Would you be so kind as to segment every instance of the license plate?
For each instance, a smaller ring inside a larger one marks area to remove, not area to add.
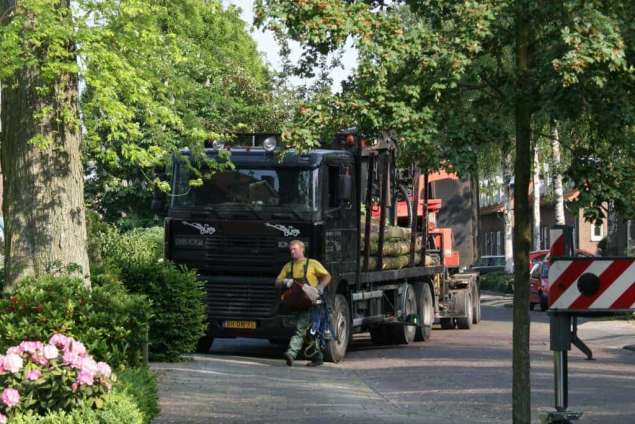
[[[257,325],[256,321],[224,321],[223,326],[224,328],[241,329],[256,329]]]

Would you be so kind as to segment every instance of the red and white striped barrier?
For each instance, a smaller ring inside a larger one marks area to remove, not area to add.
[[[600,310],[623,311],[635,308],[635,259],[631,258],[612,259],[604,258],[588,258],[559,259],[555,258],[549,269],[549,309],[578,311],[593,310]]]
[[[561,228],[553,228],[551,232],[550,266],[548,275],[549,287],[549,306],[550,310],[583,311],[602,311],[623,312],[635,310],[635,258],[570,257],[565,256],[572,251],[567,236]]]

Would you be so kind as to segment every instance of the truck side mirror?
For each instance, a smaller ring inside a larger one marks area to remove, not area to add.
[[[352,201],[352,175],[340,174],[339,177],[339,187],[340,199],[344,201]]]

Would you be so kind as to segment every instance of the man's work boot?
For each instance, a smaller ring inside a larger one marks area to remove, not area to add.
[[[288,352],[284,352],[283,356],[288,366],[292,366],[294,361],[294,359],[292,355]]]
[[[312,358],[312,360],[306,364],[309,367],[314,367],[321,366],[323,363],[323,359],[321,355],[318,357]]]

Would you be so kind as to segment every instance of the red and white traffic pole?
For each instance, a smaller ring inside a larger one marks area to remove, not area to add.
[[[550,232],[551,244],[549,273],[548,277],[549,285],[550,348],[554,353],[554,366],[555,412],[551,412],[545,417],[547,423],[568,423],[581,417],[582,413],[568,411],[568,352],[573,344],[586,354],[588,359],[592,359],[592,352],[577,336],[577,317],[582,316],[613,315],[635,311],[635,258],[575,257],[572,228],[567,226],[554,226]]]

